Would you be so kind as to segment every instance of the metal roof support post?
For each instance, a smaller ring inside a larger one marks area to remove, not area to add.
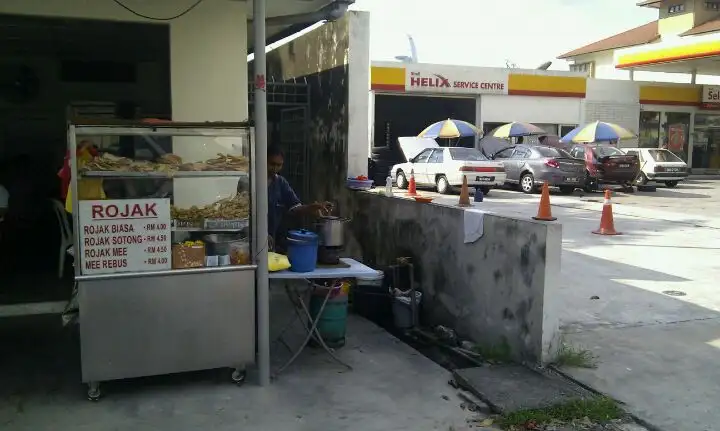
[[[253,0],[254,64],[254,93],[255,155],[254,166],[256,184],[253,188],[257,194],[256,203],[257,207],[255,220],[258,243],[257,270],[256,274],[257,296],[257,339],[258,347],[257,359],[259,370],[259,386],[268,386],[270,382],[270,329],[268,263],[268,242],[267,238],[268,226],[268,204],[267,145],[267,111],[266,74],[266,0]]]

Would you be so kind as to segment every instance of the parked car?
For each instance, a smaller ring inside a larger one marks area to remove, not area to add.
[[[505,169],[503,163],[489,160],[478,150],[474,148],[456,147],[440,147],[434,139],[409,137],[398,138],[399,145],[405,155],[407,162],[395,165],[391,169],[391,176],[399,188],[407,188],[411,172],[413,172],[417,186],[434,186],[439,193],[445,194],[451,192],[453,188],[461,186],[465,176],[469,187],[478,187],[486,195],[492,187],[504,184],[506,179]]]
[[[572,157],[585,161],[585,190],[589,192],[597,190],[600,184],[618,184],[627,187],[631,187],[637,176],[640,168],[638,156],[627,154],[615,146],[603,143],[585,143],[583,144],[576,144],[572,146],[569,152]]]
[[[513,185],[518,185],[524,193],[532,193],[537,191],[539,186],[546,182],[549,186],[558,187],[563,194],[571,194],[576,188],[584,186],[584,162],[573,158],[568,152],[562,149],[553,147],[536,145],[520,145],[506,148],[494,154],[492,158],[503,162],[507,176],[506,183]]]
[[[632,148],[630,149],[624,149],[625,153],[631,155],[635,155],[639,158],[640,166],[640,171],[636,178],[636,184],[640,185],[644,185],[651,181],[660,182],[664,182],[667,187],[673,187],[677,186],[678,182],[687,178],[689,174],[687,163],[667,149],[649,148]]]

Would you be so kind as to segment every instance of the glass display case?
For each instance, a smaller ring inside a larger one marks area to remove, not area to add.
[[[69,153],[72,167],[66,209],[73,214],[75,270],[80,321],[82,378],[89,385],[88,398],[97,400],[101,381],[224,367],[232,368],[231,378],[237,382],[243,382],[245,366],[253,362],[255,353],[255,287],[256,253],[253,210],[255,197],[252,170],[252,129],[245,123],[177,123],[154,120],[129,122],[101,120],[75,120],[68,128]]]

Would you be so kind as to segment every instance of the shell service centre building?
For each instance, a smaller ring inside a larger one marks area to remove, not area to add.
[[[645,79],[658,79],[663,76],[685,80],[685,84],[656,84],[639,82],[639,116],[637,126],[633,129],[639,133],[639,146],[656,147],[664,145],[687,161],[693,173],[720,174],[720,85],[700,85],[699,81],[716,84],[720,75],[720,0],[645,0],[637,3],[638,7],[657,9],[657,19],[640,26],[576,49],[560,56],[571,63],[570,70],[584,73],[590,80],[599,79],[634,81]],[[658,75],[647,72],[659,72],[672,75]]]
[[[373,62],[371,66],[370,141],[373,160],[386,159],[396,161],[403,157],[396,145],[398,137],[416,135],[428,125],[446,118],[455,118],[475,124],[486,133],[504,123],[516,121],[535,123],[551,134],[562,136],[578,125],[598,120],[616,123],[639,134],[638,140],[621,143],[626,147],[640,146],[657,148],[664,145],[691,165],[694,173],[707,174],[720,172],[720,87],[696,85],[637,81],[626,79],[595,79],[584,71],[553,71],[529,69],[477,67],[389,62]],[[705,146],[713,150],[709,155],[689,149]],[[718,145],[708,145],[707,140],[714,141],[716,123]]]

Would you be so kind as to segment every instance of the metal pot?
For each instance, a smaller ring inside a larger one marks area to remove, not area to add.
[[[316,224],[317,231],[320,237],[320,245],[327,247],[342,247],[344,244],[344,227],[345,223],[350,221],[350,219],[333,216],[321,216],[318,220]]]

